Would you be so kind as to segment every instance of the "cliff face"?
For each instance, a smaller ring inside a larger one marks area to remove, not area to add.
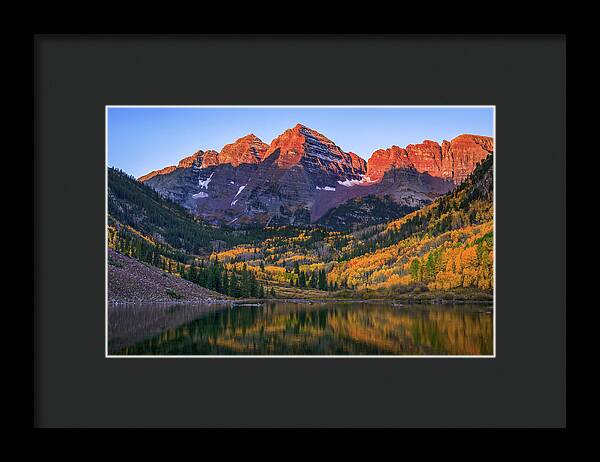
[[[217,165],[220,163],[218,157],[219,153],[216,151],[212,150],[208,150],[203,155],[201,167],[205,168]]]
[[[371,181],[380,181],[383,177],[386,171],[398,168],[406,167],[410,165],[407,152],[406,150],[394,145],[392,147],[375,151],[369,159],[367,165],[367,175]]]
[[[277,137],[268,145],[252,134],[245,136],[226,146],[220,151],[198,151],[180,161],[178,165],[150,173],[140,178],[163,195],[183,205],[199,216],[215,224],[243,225],[308,224],[316,221],[331,209],[349,200],[367,195],[384,196],[406,208],[420,208],[461,182],[471,173],[477,164],[493,151],[492,138],[473,135],[462,135],[441,144],[429,140],[403,148],[396,146],[375,151],[367,162],[353,152],[346,152],[322,134],[298,123]],[[349,215],[340,220],[352,220]]]
[[[408,167],[413,168],[422,173],[427,173],[432,176],[452,181],[455,185],[460,183],[474,170],[475,166],[489,155],[493,150],[493,138],[487,137],[466,134],[456,137],[451,142],[444,140],[441,145],[433,141],[426,140],[419,144],[410,144],[404,149],[396,146],[386,149],[375,151],[369,160],[367,166],[367,176],[372,180],[376,181],[381,180],[386,172],[393,169]]]
[[[201,168],[205,168],[209,166],[216,165],[219,163],[217,157],[219,152],[212,150],[203,151],[199,150],[193,154],[180,160],[176,168],[190,168],[194,167]],[[139,181],[143,181],[141,177]]]
[[[444,141],[442,148],[442,155],[452,160],[453,183],[459,184],[467,178],[473,171],[476,165],[486,158],[494,150],[493,139],[489,137],[464,134],[455,138],[450,142]]]
[[[218,164],[230,164],[235,167],[247,163],[253,164],[260,163],[263,159],[266,152],[269,146],[253,134],[249,134],[224,147],[218,155]]]

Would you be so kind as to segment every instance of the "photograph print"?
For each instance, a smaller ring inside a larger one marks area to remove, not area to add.
[[[494,192],[495,106],[106,106],[106,357],[378,357],[495,358],[495,251]]]

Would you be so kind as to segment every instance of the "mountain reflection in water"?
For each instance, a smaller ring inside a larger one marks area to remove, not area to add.
[[[388,302],[362,302],[356,303],[334,302],[301,303],[267,302],[259,307],[245,307],[153,304],[109,306],[109,355],[493,355],[493,318],[490,307],[479,305],[410,305],[396,306]]]

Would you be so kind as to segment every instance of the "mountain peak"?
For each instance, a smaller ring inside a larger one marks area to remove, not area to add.
[[[288,137],[306,141],[307,138],[311,138],[317,141],[331,146],[335,146],[335,143],[329,138],[318,131],[298,122],[295,126],[287,130],[276,138],[277,139]]]
[[[249,134],[244,136],[236,140],[235,143],[246,141],[251,141],[258,142],[262,143],[262,140],[254,134],[252,133]]]
[[[294,127],[286,130],[273,140],[264,158],[271,156],[275,152],[279,153],[275,161],[278,167],[286,169],[301,165],[306,172],[314,173],[318,172],[340,177],[342,181],[349,179],[357,179],[366,172],[366,162],[355,154],[346,153],[331,140],[317,131],[298,122]]]
[[[257,137],[257,136],[252,133],[236,140],[235,142],[225,145],[219,154],[218,158],[221,165],[226,163],[236,167],[243,163],[248,163],[255,164],[262,161],[269,146]]]
[[[303,124],[299,123],[298,122],[295,126],[285,131],[300,134],[310,134],[326,138],[316,130],[315,130]]]
[[[177,166],[177,168],[188,168],[194,165],[197,161],[201,163],[204,155],[204,151],[200,150],[198,150],[191,155],[184,158],[180,160]]]
[[[492,138],[480,135],[470,134],[466,133],[463,133],[456,136],[456,137],[451,140],[453,141],[459,139],[467,139],[486,138]]]
[[[353,152],[344,150],[325,136],[300,122],[277,136],[269,146],[251,132],[224,146],[221,152],[199,150],[180,161],[178,165],[149,173],[140,179],[163,194],[213,223],[227,223],[235,226],[256,223],[270,224],[305,223],[316,220],[330,208],[356,197],[372,194],[377,195],[388,194],[395,201],[411,207],[419,206],[464,181],[477,165],[493,151],[493,138],[462,133],[451,140],[440,143],[428,140],[402,147],[395,145],[374,151],[368,162]]]
[[[471,134],[461,134],[451,140],[452,145],[453,144],[466,146],[465,145],[479,146],[483,149],[488,152],[493,152],[493,138],[488,136],[477,135]]]

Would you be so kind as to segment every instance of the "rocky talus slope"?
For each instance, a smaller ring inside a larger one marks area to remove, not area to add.
[[[143,263],[137,260],[121,254],[109,248],[108,253],[108,303],[131,302],[186,302],[211,303],[225,301],[228,297],[199,286],[182,278],[164,272],[159,269]]]

